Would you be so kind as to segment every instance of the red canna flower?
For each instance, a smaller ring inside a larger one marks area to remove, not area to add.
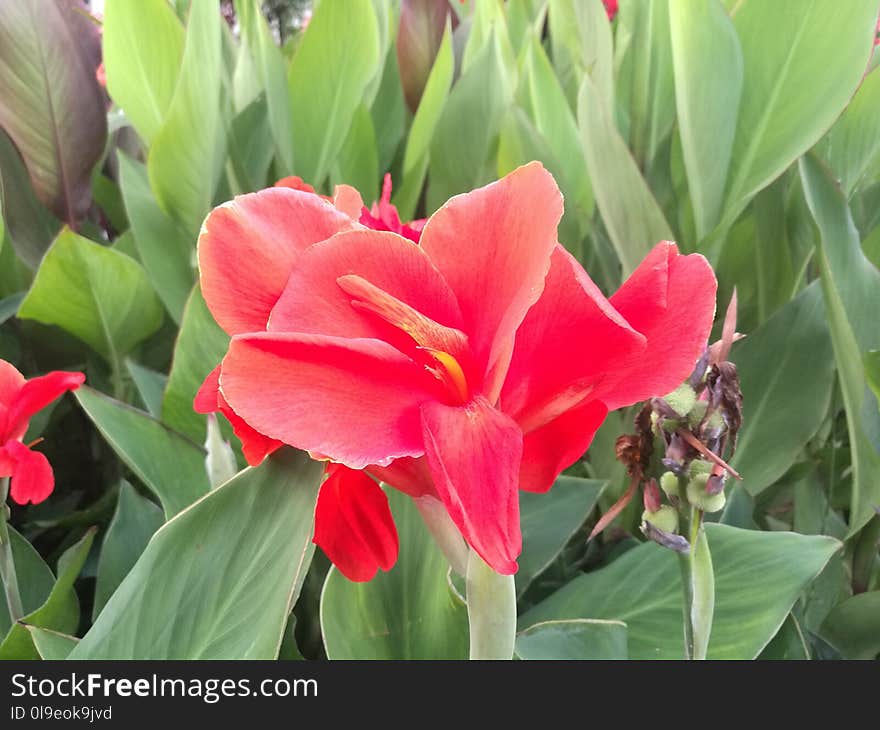
[[[363,208],[358,222],[373,230],[388,231],[396,233],[416,243],[419,242],[421,231],[426,221],[425,219],[414,220],[407,224],[401,223],[396,207],[390,203],[392,186],[392,180],[389,172],[384,177],[382,194],[379,201],[374,203],[371,209]]]
[[[605,8],[609,21],[612,21],[616,16],[618,12],[618,0],[603,0],[603,4]]]
[[[68,390],[76,390],[85,380],[83,373],[54,371],[44,376],[27,380],[13,365],[0,358],[0,477],[11,477],[10,492],[13,500],[19,504],[43,502],[54,489],[54,477],[51,466],[45,456],[22,443],[30,418]]]
[[[563,199],[552,177],[539,163],[530,163],[491,185],[451,199],[426,222],[419,245],[393,232],[367,230],[328,203],[302,191],[273,189],[237,198],[210,213],[198,242],[203,296],[217,321],[232,337],[229,351],[207,389],[221,399],[233,416],[266,439],[289,444],[352,469],[363,469],[412,496],[430,495],[440,500],[467,541],[496,572],[513,574],[521,545],[517,489],[546,492],[560,472],[581,457],[608,411],[673,389],[686,377],[704,348],[714,315],[715,277],[702,255],[680,256],[674,243],[660,242],[614,296],[607,300],[575,259],[556,242]],[[369,546],[387,539],[390,518],[375,507],[362,506],[359,539],[331,539],[330,534],[351,532],[352,519],[325,520],[319,509],[316,534],[338,551],[334,561],[374,565],[389,555]]]

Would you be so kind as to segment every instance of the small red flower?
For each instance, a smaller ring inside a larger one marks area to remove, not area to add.
[[[518,490],[547,491],[561,471],[581,457],[608,411],[670,391],[686,377],[704,348],[714,315],[715,277],[702,255],[680,256],[674,243],[660,242],[612,298],[606,299],[577,261],[556,242],[563,199],[552,177],[539,163],[530,163],[491,185],[451,199],[426,222],[417,243],[393,232],[368,230],[340,210],[338,189],[334,206],[312,194],[275,188],[237,198],[210,213],[198,241],[202,291],[215,319],[233,337],[228,353],[206,389],[259,437],[289,444],[353,469],[362,469],[413,496],[430,495],[440,500],[471,547],[499,573],[513,573],[521,547]],[[315,533],[341,553],[346,545],[354,554],[332,558],[341,566],[363,563],[365,576],[387,552],[362,546],[389,533],[385,513],[366,500],[357,507],[360,520],[376,516],[370,540],[329,539],[334,530],[350,532],[351,518],[326,522],[323,509]]]
[[[27,380],[14,366],[0,358],[0,477],[12,477],[10,492],[13,500],[19,504],[42,502],[50,495],[54,487],[54,477],[51,466],[45,456],[22,443],[30,418],[68,390],[76,390],[85,380],[83,373],[54,371],[44,376]]]
[[[616,16],[618,12],[618,0],[603,0],[603,4],[605,8],[609,21],[612,21]]]
[[[374,203],[371,209],[363,208],[358,222],[373,230],[388,231],[396,233],[418,244],[426,219],[413,220],[408,224],[403,224],[400,220],[396,207],[390,203],[392,186],[392,180],[389,172],[384,177],[382,194],[379,201]]]

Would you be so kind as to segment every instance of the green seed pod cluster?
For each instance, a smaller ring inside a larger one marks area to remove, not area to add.
[[[705,512],[710,513],[718,512],[725,506],[726,498],[723,491],[713,495],[707,494],[706,487],[710,475],[707,471],[706,473],[693,473],[688,483],[686,491],[687,498],[690,504]]]
[[[679,524],[679,518],[677,510],[668,505],[662,505],[655,513],[648,510],[644,510],[642,516],[642,521],[650,523],[664,532],[673,534],[677,533]]]
[[[668,471],[663,473],[659,481],[661,489],[669,498],[681,496],[681,485],[679,477],[674,472]]]
[[[696,391],[688,384],[684,383],[670,393],[666,395],[663,399],[673,411],[683,418],[687,417],[697,401]]]

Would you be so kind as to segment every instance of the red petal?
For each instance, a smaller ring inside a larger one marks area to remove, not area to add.
[[[85,374],[76,372],[53,371],[43,376],[34,378],[26,381],[12,401],[7,415],[6,434],[0,434],[0,440],[13,439],[22,439],[27,429],[29,420],[32,416],[69,390],[76,390],[85,380]]]
[[[419,404],[437,397],[437,382],[409,359],[384,342],[370,339],[353,339],[290,333],[256,333],[234,337],[223,365],[220,381],[221,392],[235,412],[261,433],[301,449],[320,454],[356,469],[372,464],[387,465],[393,458],[422,455],[424,449],[419,418]]]
[[[399,546],[398,536],[385,493],[375,481],[361,471],[354,471],[338,465],[330,465],[328,477],[319,493],[316,509],[314,541],[345,576],[353,581],[370,581],[380,568],[388,572],[397,560]]]
[[[212,413],[218,411],[219,395],[219,378],[222,365],[218,364],[208,375],[198,390],[193,403],[193,407],[196,412],[202,414]]]
[[[241,196],[213,210],[206,219],[199,237],[198,252],[202,294],[217,323],[231,334],[264,330],[270,313],[282,292],[298,255],[309,246],[353,225],[350,218],[314,194],[281,187]]]
[[[596,432],[607,414],[607,409],[604,404],[598,401],[589,401],[571,410],[524,436],[522,464],[520,471],[520,488],[527,491],[542,492],[549,490],[562,471],[577,461],[588,449]]]
[[[29,503],[37,504],[43,501],[52,493],[54,486],[54,477],[52,469],[47,459],[42,453],[31,450],[18,441],[10,441],[5,446],[6,454],[15,462],[10,485],[10,494],[14,502],[21,505]]]
[[[518,426],[507,416],[493,408],[485,398],[480,396],[466,406],[454,407],[435,402],[422,406],[422,418],[426,455],[436,489],[450,516],[473,549],[495,570],[502,574],[514,574],[517,569],[516,559],[521,552],[522,544],[519,520],[518,482],[522,450],[522,434]]]
[[[352,305],[355,296],[340,285],[341,278],[352,281],[352,277],[359,277],[378,289],[412,308],[425,317],[446,327],[460,328],[461,316],[455,296],[422,249],[403,238],[392,233],[360,230],[340,234],[311,248],[301,256],[284,292],[270,317],[269,330],[275,332],[302,332],[350,338],[364,337],[384,339],[403,349],[410,340],[399,328],[388,324],[387,320]]]
[[[517,169],[502,179],[472,192],[452,198],[429,219],[422,232],[421,244],[457,296],[464,319],[463,331],[468,335],[475,358],[488,375],[484,390],[490,402],[495,401],[507,370],[516,332],[528,310],[539,298],[557,239],[557,226],[563,210],[561,193],[551,175],[537,161]]]
[[[0,445],[6,440],[9,409],[26,381],[23,375],[11,364],[4,360],[0,359]]]
[[[705,258],[697,254],[681,256],[674,243],[664,241],[658,244],[610,300],[631,326],[647,338],[646,351],[636,360],[621,368],[617,383],[601,396],[610,410],[670,392],[687,378],[705,348],[714,317],[717,284],[713,271]]]
[[[358,219],[364,206],[362,198],[359,192],[351,186],[342,184],[343,185],[337,185],[334,191],[333,202],[334,206],[354,220]]]
[[[517,332],[514,352],[501,396],[501,409],[512,416],[527,434],[549,422],[593,395],[609,377],[615,379],[621,364],[638,358],[645,348],[645,337],[635,331],[611,305],[574,257],[557,244],[552,257],[552,262],[541,297],[529,311]],[[578,446],[584,442],[580,433],[567,434],[560,430],[557,436],[573,439]],[[584,446],[575,457],[584,452]]]
[[[275,183],[274,187],[283,187],[315,194],[316,192],[314,187],[306,182],[299,176],[287,176],[280,179]]]
[[[394,460],[388,467],[370,466],[367,471],[378,479],[403,492],[414,498],[427,495],[436,496],[429,467],[425,457],[406,457]]]

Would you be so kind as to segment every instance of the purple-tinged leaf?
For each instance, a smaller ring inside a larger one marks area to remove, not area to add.
[[[414,113],[418,106],[435,58],[441,45],[447,17],[451,17],[455,26],[456,15],[452,13],[447,0],[402,0],[397,45],[397,56],[400,73],[401,82],[408,107]]]

